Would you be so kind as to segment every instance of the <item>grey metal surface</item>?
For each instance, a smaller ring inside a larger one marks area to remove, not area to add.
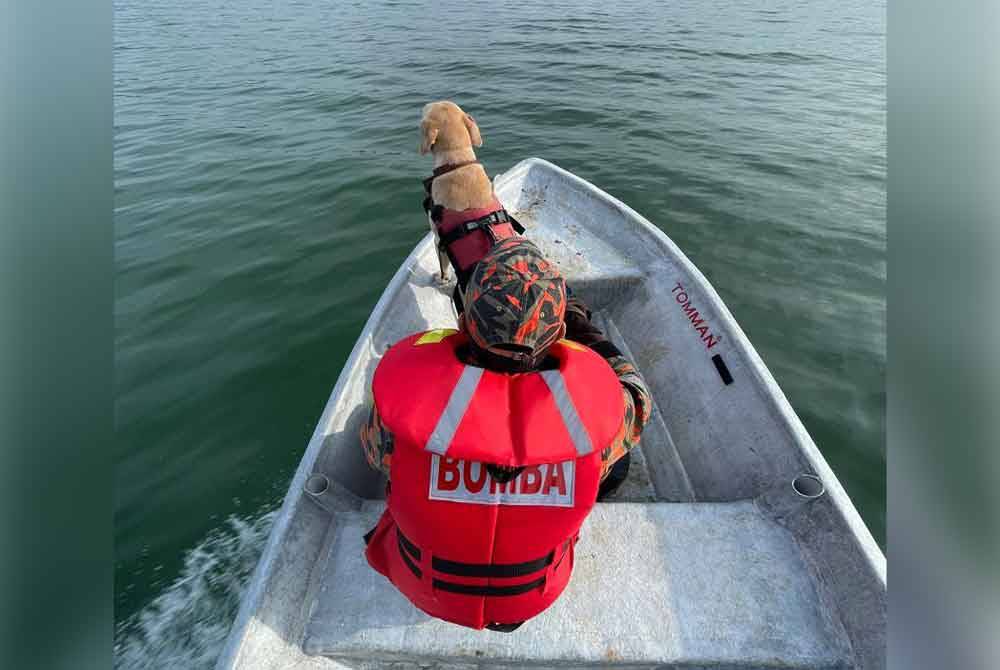
[[[729,503],[599,504],[585,523],[576,551],[574,577],[558,602],[513,634],[471,631],[422,614],[364,562],[362,535],[376,523],[383,504],[370,504],[341,525],[324,574],[319,597],[306,632],[304,648],[307,653],[329,655],[342,661],[407,659],[426,664],[495,661],[541,666],[635,665],[698,667],[766,667],[778,658],[786,668],[847,668],[851,651],[840,623],[823,606],[814,581],[791,534],[770,520],[752,501]]]
[[[631,625],[609,629],[608,648],[630,654],[629,667],[740,668],[769,667],[822,667],[883,668],[886,620],[885,559],[844,491],[757,354],[708,282],[666,235],[628,207],[580,179],[544,161],[529,158],[495,180],[498,197],[528,229],[527,233],[561,268],[570,283],[597,310],[603,326],[633,358],[651,386],[657,406],[630,480],[616,497],[620,500],[693,502],[673,506],[661,502],[644,509],[667,542],[645,544],[662,552],[642,559],[661,569],[643,585],[652,593],[669,593],[659,600],[622,600]],[[367,409],[371,375],[385,348],[413,331],[454,326],[449,287],[435,283],[436,257],[428,235],[405,261],[378,302],[341,374],[293,480],[219,663],[218,668],[414,667],[416,646],[398,647],[393,658],[339,660],[304,653],[307,631],[334,630],[354,605],[322,588],[331,570],[347,570],[358,583],[379,577],[338,541],[381,494],[383,482],[365,463],[356,438]],[[460,631],[434,636],[453,645],[437,649],[433,667],[514,667],[527,658],[546,666],[578,631],[591,631],[601,615],[603,576],[587,579],[588,570],[612,567],[596,551],[603,544],[593,537],[594,559],[580,556],[572,584],[574,617],[540,617],[505,639],[503,651],[487,642],[471,658],[461,635],[492,641],[496,634]],[[803,472],[819,476],[827,492],[804,505],[790,483]],[[323,473],[332,485],[319,497],[302,493],[308,476]],[[710,357],[720,353],[732,374],[733,384],[724,385]],[[351,639],[388,640],[373,620]],[[424,635],[419,622],[399,635],[415,646]],[[780,618],[783,607],[794,613],[814,612],[796,624]],[[763,587],[770,579],[796,585],[792,593]],[[753,589],[737,580],[740,572],[761,576]],[[633,538],[625,533],[613,550],[625,551]],[[726,516],[734,509],[744,510],[744,524]],[[712,567],[733,575],[713,582]],[[716,603],[695,597],[715,591]],[[738,617],[748,606],[758,614]],[[610,655],[608,665],[627,662]],[[653,658],[678,658],[667,665]]]

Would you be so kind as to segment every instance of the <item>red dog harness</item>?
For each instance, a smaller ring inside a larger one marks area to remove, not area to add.
[[[491,623],[518,623],[534,616],[553,604],[568,582],[574,561],[573,547],[581,525],[595,503],[601,471],[600,452],[611,443],[623,422],[621,387],[612,369],[601,357],[581,345],[562,340],[550,349],[558,367],[513,376],[463,364],[455,352],[467,343],[466,335],[448,330],[412,335],[390,348],[376,369],[372,387],[379,416],[395,438],[386,511],[368,538],[366,557],[373,568],[388,578],[413,604],[430,615],[478,630]],[[504,478],[486,463],[517,468],[514,478]]]
[[[432,176],[424,180],[425,193],[424,209],[429,212],[437,230],[440,248],[446,251],[452,264],[458,273],[464,273],[485,256],[496,242],[524,232],[524,228],[510,216],[495,197],[489,206],[475,209],[453,210],[434,204],[431,193],[432,183],[435,178],[465,166],[477,164],[476,160],[442,166],[434,170]]]

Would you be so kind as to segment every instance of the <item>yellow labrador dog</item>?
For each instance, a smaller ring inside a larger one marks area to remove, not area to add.
[[[438,101],[425,105],[422,116],[420,154],[433,154],[434,168],[432,176],[424,180],[426,196],[424,203],[431,228],[437,237],[441,284],[448,281],[448,264],[455,268],[460,288],[465,286],[475,264],[487,253],[494,243],[524,230],[510,217],[496,198],[491,181],[482,165],[477,160],[473,147],[482,146],[483,140],[478,126],[472,117],[452,101]]]

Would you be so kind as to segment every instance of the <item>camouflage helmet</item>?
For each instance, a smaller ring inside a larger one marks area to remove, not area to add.
[[[476,266],[463,295],[465,326],[470,338],[482,350],[515,358],[536,359],[562,336],[566,305],[566,290],[565,281],[553,263],[549,262],[534,245],[523,237],[518,236],[499,241]]]

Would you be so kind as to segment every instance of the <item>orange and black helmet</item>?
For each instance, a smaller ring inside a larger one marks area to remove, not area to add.
[[[522,237],[518,236],[499,241],[476,266],[463,295],[466,329],[472,342],[481,349],[497,355],[524,360],[537,360],[563,335],[566,304],[566,290],[565,281],[553,263],[549,262],[533,244]]]

